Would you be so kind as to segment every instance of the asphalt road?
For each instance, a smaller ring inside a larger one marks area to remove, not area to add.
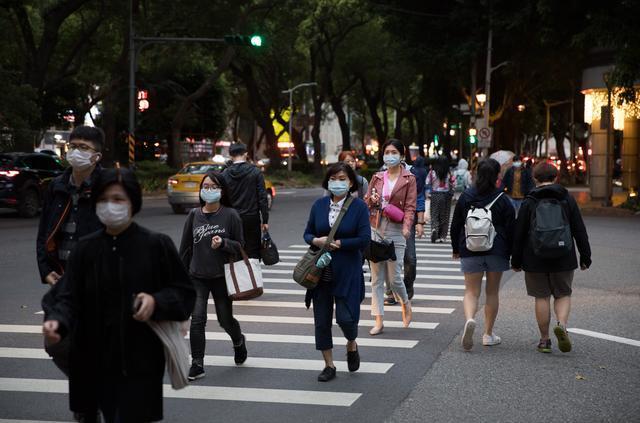
[[[310,190],[282,190],[274,202],[270,223],[272,236],[280,249],[283,263],[264,270],[266,294],[257,301],[246,304],[236,303],[235,312],[247,337],[250,359],[241,367],[232,366],[232,345],[214,320],[207,325],[207,376],[183,391],[175,391],[165,387],[165,420],[174,422],[209,421],[380,421],[389,418],[395,409],[420,381],[461,329],[462,280],[456,263],[450,261],[450,249],[445,245],[419,244],[419,269],[414,304],[414,324],[408,330],[401,327],[400,306],[387,307],[385,334],[374,338],[368,335],[370,317],[368,309],[362,311],[359,344],[363,366],[358,373],[340,372],[335,380],[325,385],[315,379],[323,366],[320,354],[314,350],[312,312],[303,307],[304,291],[290,280],[293,264],[303,251],[302,233],[312,201],[323,193],[320,189]],[[64,377],[42,351],[42,339],[38,332],[41,321],[39,302],[46,288],[40,284],[35,263],[35,241],[37,220],[21,220],[9,211],[0,214],[0,356],[0,419],[13,419],[43,421],[71,421]],[[185,217],[172,214],[165,199],[147,199],[137,220],[143,226],[168,234],[178,244]],[[337,328],[334,333],[335,359],[345,362],[345,341]]]

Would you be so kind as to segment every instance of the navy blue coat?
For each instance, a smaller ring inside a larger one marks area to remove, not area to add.
[[[369,222],[369,210],[364,201],[358,198],[354,198],[347,212],[340,223],[335,236],[335,240],[340,240],[341,244],[340,248],[331,252],[332,259],[330,265],[333,273],[332,288],[332,296],[345,299],[348,307],[354,319],[359,319],[360,305],[365,296],[364,279],[362,267],[363,262],[362,251],[368,244],[371,238],[371,230]],[[328,219],[330,202],[330,197],[326,196],[316,200],[311,209],[304,235],[304,241],[311,246],[313,238],[327,236],[331,230]]]

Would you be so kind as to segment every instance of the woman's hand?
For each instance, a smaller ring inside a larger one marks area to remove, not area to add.
[[[220,248],[223,242],[222,238],[220,236],[216,235],[217,236],[212,237],[211,247],[215,250],[216,249]]]
[[[339,240],[335,240],[335,241],[330,243],[328,249],[331,251],[339,249],[341,246],[341,241]]]
[[[409,238],[411,234],[409,229],[403,228],[402,233],[402,234],[405,239],[407,239]]]
[[[327,236],[323,236],[325,237],[318,237],[313,239],[312,244],[317,247],[320,248],[322,248],[325,244],[327,240]]]
[[[134,303],[134,308],[135,312],[132,317],[136,320],[144,322],[149,320],[153,313],[155,309],[155,301],[154,297],[148,294],[144,293],[139,293],[136,297]]]
[[[416,223],[416,237],[418,238],[422,238],[424,235],[424,228],[423,224],[418,223],[417,225]]]
[[[56,320],[48,320],[43,323],[43,327],[42,329],[46,344],[51,345],[57,344],[61,340],[61,336],[58,332],[59,326],[59,322]]]

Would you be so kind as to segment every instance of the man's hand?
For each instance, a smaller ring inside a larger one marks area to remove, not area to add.
[[[416,237],[421,238],[424,236],[424,225],[422,224],[416,224]]]
[[[269,226],[269,225],[265,223],[266,224],[262,224],[261,227],[262,232],[268,232]]]
[[[140,293],[135,297],[134,307],[136,308],[136,312],[133,314],[133,318],[139,321],[143,322],[149,320],[155,309],[155,301],[154,297],[148,294],[144,293]]]
[[[589,268],[584,264],[580,264],[580,269],[583,271]]]
[[[460,259],[460,257],[459,253],[453,253],[452,255],[452,259],[456,260]]]
[[[52,286],[56,284],[61,278],[61,275],[54,271],[53,271],[49,273],[45,278],[46,283]]]
[[[522,269],[520,268],[512,267],[512,270],[517,273],[518,271],[519,273]]]
[[[221,237],[217,235],[213,237],[212,238],[211,246],[213,250],[220,248],[220,245],[221,247],[223,241]]]
[[[312,242],[313,245],[319,248],[322,248],[326,242],[327,240],[327,236],[322,237],[314,238]]]
[[[51,345],[57,344],[62,339],[58,332],[59,326],[59,322],[56,320],[48,320],[43,323],[43,327],[42,329],[46,344]]]

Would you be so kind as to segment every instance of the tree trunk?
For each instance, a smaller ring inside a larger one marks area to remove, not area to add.
[[[332,96],[330,99],[331,106],[338,119],[339,125],[341,130],[342,140],[342,151],[347,151],[351,150],[351,145],[349,125],[346,114],[342,106],[342,99],[336,96]]]
[[[384,143],[386,140],[386,134],[387,134],[379,115],[378,114],[378,106],[380,102],[380,99],[378,95],[373,95],[365,79],[364,78],[360,78],[363,95],[372,120],[372,124],[376,133],[376,137],[380,143]]]

